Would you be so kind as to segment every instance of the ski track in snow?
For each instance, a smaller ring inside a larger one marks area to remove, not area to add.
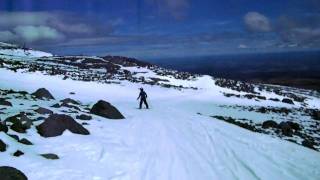
[[[17,159],[7,153],[0,153],[0,165],[10,165],[20,169],[32,180],[53,180],[64,179],[103,180],[107,179],[114,180],[174,180],[179,179],[184,180],[241,179],[317,179],[320,175],[320,153],[295,144],[265,135],[251,132],[230,124],[216,120],[207,116],[197,115],[197,108],[193,109],[189,106],[199,107],[205,103],[208,104],[214,100],[200,101],[197,96],[191,97],[195,91],[188,90],[183,93],[173,90],[145,87],[150,97],[151,110],[139,110],[135,108],[138,104],[135,100],[138,86],[124,86],[96,84],[94,90],[90,91],[92,83],[88,83],[86,88],[77,86],[80,82],[64,81],[58,78],[38,75],[38,81],[34,80],[31,74],[20,75],[20,79],[13,86],[9,76],[0,76],[1,88],[13,87],[18,90],[26,90],[30,92],[40,87],[48,88],[57,97],[67,97],[68,92],[76,91],[77,95],[69,97],[81,100],[85,103],[92,103],[99,99],[104,99],[114,104],[128,118],[120,121],[112,121],[97,117],[86,126],[92,135],[86,136],[77,135],[66,132],[59,137],[45,139],[36,134],[36,129],[31,129],[26,136],[34,142],[34,147],[21,146],[27,154]],[[41,153],[57,153],[61,159],[54,161],[45,160],[37,155]],[[216,106],[208,106],[205,112],[216,112]],[[10,146],[9,152],[14,152],[15,147]],[[164,93],[168,93],[168,98],[165,97]],[[10,138],[5,141],[10,143]],[[122,95],[126,97],[119,98]]]

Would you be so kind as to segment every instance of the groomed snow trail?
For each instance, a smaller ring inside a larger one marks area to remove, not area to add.
[[[86,127],[92,135],[86,136],[77,135],[66,132],[59,137],[45,139],[39,136],[35,129],[29,130],[25,136],[35,144],[33,147],[20,146],[26,154],[18,158],[9,155],[10,151],[14,152],[15,148],[11,146],[8,152],[0,154],[0,165],[11,165],[21,170],[32,180],[56,180],[60,179],[107,180],[180,180],[249,179],[308,179],[312,180],[320,177],[320,153],[295,144],[265,135],[251,132],[230,124],[217,120],[206,115],[197,115],[199,108],[208,114],[219,111],[213,103],[214,99],[208,100],[199,100],[195,93],[201,96],[201,91],[188,91],[182,92],[155,87],[146,87],[150,98],[151,110],[140,110],[135,107],[139,104],[135,100],[139,86],[122,86],[91,83],[83,83],[72,81],[64,81],[59,78],[37,75],[37,82],[33,79],[31,74],[21,74],[13,86],[10,79],[16,75],[9,72],[3,71],[0,77],[1,88],[8,88],[13,87],[17,90],[27,90],[31,92],[40,87],[48,88],[57,98],[66,98],[69,92],[76,91],[76,96],[69,96],[85,103],[93,103],[97,100],[104,99],[111,102],[126,116],[126,120],[114,121],[96,117]],[[57,153],[61,159],[54,161],[45,160],[36,154],[41,153]],[[10,143],[10,139],[5,139],[6,143]],[[0,134],[3,139],[5,134]]]

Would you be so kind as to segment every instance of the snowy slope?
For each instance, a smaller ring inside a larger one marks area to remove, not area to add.
[[[127,118],[119,121],[114,121],[96,116],[85,126],[90,132],[89,136],[77,135],[67,131],[61,136],[50,138],[42,138],[33,126],[25,135],[10,130],[10,134],[16,134],[31,140],[34,145],[28,146],[17,143],[5,134],[0,131],[0,137],[9,147],[7,151],[0,154],[0,166],[6,165],[15,167],[25,173],[28,178],[33,180],[50,179],[92,179],[96,180],[115,179],[159,180],[168,179],[209,179],[317,179],[320,175],[320,153],[316,151],[288,141],[273,134],[258,133],[249,131],[233,124],[227,123],[211,116],[229,116],[240,119],[246,118],[258,123],[271,118],[280,123],[285,115],[270,113],[260,113],[236,108],[240,105],[244,107],[281,107],[290,109],[309,108],[320,108],[320,99],[311,93],[301,92],[297,94],[308,98],[303,102],[294,101],[294,105],[268,100],[270,98],[284,98],[288,96],[254,88],[267,100],[248,99],[241,96],[249,93],[237,91],[216,85],[218,80],[208,76],[188,75],[148,66],[126,66],[120,64],[116,74],[107,72],[114,65],[109,65],[107,69],[96,68],[82,69],[76,68],[74,64],[56,63],[57,59],[50,61],[22,60],[16,57],[22,64],[14,65],[5,61],[0,69],[0,89],[10,89],[31,92],[43,87],[49,90],[57,100],[45,101],[32,101],[25,99],[20,99],[13,95],[8,100],[13,103],[13,107],[1,111],[5,114],[0,113],[0,120],[21,111],[29,112],[34,104],[47,108],[58,113],[63,113],[51,106],[60,100],[69,97],[80,101],[86,105],[91,105],[102,98],[111,103]],[[149,96],[151,110],[137,110],[138,87],[144,87]],[[39,156],[42,153],[54,153],[59,155],[59,160],[46,160]],[[299,114],[289,116],[300,117],[308,121],[304,125],[309,128],[308,123],[314,123],[310,116]],[[86,59],[82,57],[69,57],[70,62],[75,61],[80,62]],[[19,157],[11,156],[18,149],[22,150],[25,154]],[[42,67],[36,71],[28,69],[34,63]],[[226,97],[226,93],[240,95],[240,97]],[[60,68],[51,71],[51,65]],[[99,59],[105,61],[103,58],[92,57],[92,59]],[[131,72],[122,74],[124,70]],[[299,137],[292,136],[296,141]],[[69,113],[74,118],[76,114]],[[106,75],[110,80],[105,81]],[[68,72],[57,73],[64,70]]]
[[[4,43],[0,43],[0,57],[5,56],[5,57],[9,57],[13,56],[17,58],[18,57],[28,57],[32,58],[32,57],[36,58],[41,57],[49,57],[54,56],[50,53],[48,53],[40,51],[28,49],[24,49],[20,47],[10,44]]]

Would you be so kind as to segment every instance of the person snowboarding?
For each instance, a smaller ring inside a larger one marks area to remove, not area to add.
[[[140,102],[139,109],[142,109],[142,104],[144,103],[147,109],[149,109],[149,107],[147,101],[147,95],[145,91],[144,92],[143,88],[140,88],[140,93],[138,98],[136,99],[139,100],[140,98]]]

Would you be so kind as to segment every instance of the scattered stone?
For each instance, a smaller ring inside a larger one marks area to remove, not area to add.
[[[61,102],[67,104],[72,103],[70,104],[80,105],[80,102],[77,101],[70,98],[66,98],[66,99],[61,100]]]
[[[8,132],[8,128],[5,124],[0,121],[0,132],[4,132],[7,133]]]
[[[302,145],[311,149],[314,149],[315,151],[314,145],[315,145],[314,141],[307,140],[303,140],[302,143]]]
[[[53,137],[62,135],[64,131],[68,129],[70,131],[73,133],[78,134],[86,135],[90,134],[88,130],[84,128],[81,124],[77,123],[73,118],[67,115],[61,114],[52,114],[54,115],[50,115],[43,123],[36,127],[38,131],[39,134],[44,137]]]
[[[82,125],[90,125],[88,123],[84,122],[83,121]]]
[[[2,98],[0,98],[0,105],[4,106],[8,106],[12,107],[12,103]]]
[[[277,128],[278,124],[274,121],[273,120],[269,120],[264,122],[263,121],[262,128],[266,129],[269,128]]]
[[[28,140],[24,138],[22,138],[22,139],[18,141],[21,143],[27,145],[33,145],[33,143]]]
[[[101,100],[100,100],[91,108],[90,113],[100,116],[110,119],[124,119],[124,116],[113,106],[109,103],[105,101]]]
[[[19,136],[11,134],[6,134],[17,141],[19,141]]]
[[[54,160],[60,159],[59,158],[59,156],[55,154],[51,153],[47,153],[49,154],[40,154],[41,156],[47,159]]]
[[[45,108],[39,107],[38,109],[34,110],[36,112],[42,115],[51,114],[53,114],[53,111],[50,110]]]
[[[6,166],[1,166],[0,169],[0,179],[3,180],[28,180],[28,179],[24,174],[24,173],[17,169],[12,167]]]
[[[293,131],[289,123],[287,122],[281,122],[278,126],[279,129],[281,129],[283,135],[291,137],[293,133]]]
[[[0,138],[0,152],[5,152],[7,147],[7,146]]]
[[[277,102],[281,101],[277,98],[269,98],[269,100]]]
[[[18,150],[12,155],[18,157],[22,155],[24,155],[24,153],[22,151]]]
[[[50,107],[56,108],[60,108],[61,107],[59,103],[57,103],[53,105]]]
[[[290,104],[294,105],[294,103],[291,99],[285,98],[281,101],[284,103]]]
[[[287,122],[290,126],[290,127],[296,131],[302,130],[301,129],[301,128],[299,124],[294,122],[288,121]]]
[[[92,116],[83,114],[80,115],[75,117],[77,118],[75,119],[84,120],[91,120],[92,118]]]
[[[50,92],[44,88],[41,88],[39,89],[35,92],[31,94],[33,95],[38,99],[47,99],[49,100],[54,99],[54,98]]]
[[[75,95],[75,92],[71,92],[68,94],[72,95]]]

